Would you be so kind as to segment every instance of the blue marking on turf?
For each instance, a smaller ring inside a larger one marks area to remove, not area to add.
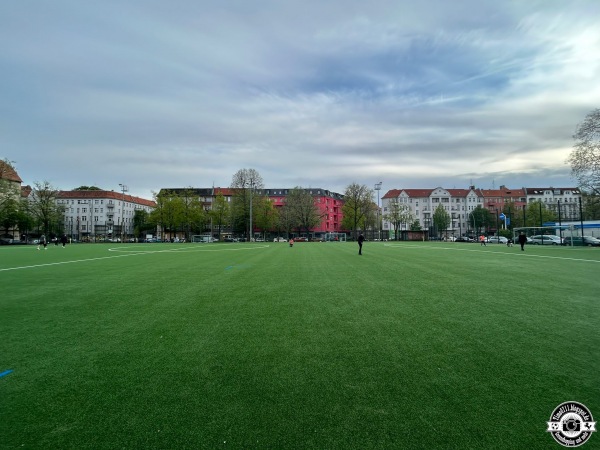
[[[0,378],[9,374],[13,372],[13,370],[7,370],[1,373],[0,374]]]

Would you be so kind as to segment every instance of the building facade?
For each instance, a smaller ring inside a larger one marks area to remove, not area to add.
[[[321,188],[307,188],[303,190],[312,196],[321,218],[321,222],[311,230],[311,237],[317,238],[323,236],[327,233],[340,232],[343,218],[343,195]],[[164,188],[160,190],[159,195],[165,195],[169,193],[176,195],[193,194],[202,204],[206,211],[211,211],[217,196],[222,194],[226,202],[231,203],[235,190],[230,188],[212,187],[214,188]],[[275,208],[282,208],[285,204],[287,196],[293,190],[289,188],[265,188],[255,190],[256,195],[269,198]],[[223,224],[220,230],[215,228],[215,224],[211,223],[209,233],[215,237],[220,238],[225,235],[232,235],[231,223]],[[253,231],[254,237],[260,236],[263,232],[272,230],[263,230],[253,224]]]
[[[469,189],[447,189],[440,187],[432,189],[393,189],[387,192],[382,199],[383,229],[391,239],[394,229],[393,225],[384,218],[390,209],[390,202],[397,202],[407,206],[422,228],[431,230],[433,226],[433,215],[437,207],[441,205],[451,218],[450,226],[445,232],[452,236],[458,236],[466,234],[477,228],[476,224],[470,223],[471,218],[470,214],[478,207],[484,208],[497,217],[504,209],[505,205],[510,204],[516,209],[522,209],[531,203],[540,201],[550,210],[561,215],[562,220],[567,220],[579,217],[580,190],[576,188],[529,188],[511,189],[501,185],[499,189],[480,189],[470,185]],[[400,230],[407,229],[411,224],[402,224]]]
[[[149,213],[156,207],[154,201],[144,199],[119,192],[100,190],[89,190],[87,191],[59,191],[56,202],[64,211],[64,230],[68,237],[77,240],[96,240],[108,238],[119,239],[129,239],[134,237],[134,217],[136,210],[143,210]]]
[[[581,216],[581,202],[582,194],[579,188],[561,188],[547,187],[545,188],[524,188],[527,203],[539,201],[543,203],[548,209],[553,211],[561,220],[570,221],[575,220]]]

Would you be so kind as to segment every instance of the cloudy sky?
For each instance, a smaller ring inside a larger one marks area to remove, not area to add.
[[[100,0],[19,0],[0,3],[0,158],[12,160],[25,184],[45,181],[62,190],[89,184],[118,191],[120,182],[128,186],[131,194],[149,198],[162,188],[230,186],[233,174],[241,168],[254,168],[263,176],[265,187],[320,187],[342,193],[351,182],[372,186],[383,181],[382,194],[392,188],[467,188],[471,183],[479,187],[574,186],[566,159],[572,147],[574,130],[590,111],[600,106],[600,1],[376,0],[263,0]]]

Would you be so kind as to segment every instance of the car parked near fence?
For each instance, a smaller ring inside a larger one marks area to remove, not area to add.
[[[565,245],[582,246],[592,246],[596,247],[600,246],[600,239],[595,238],[591,236],[576,236],[572,237],[565,238]]]
[[[487,238],[487,242],[490,243],[507,244],[508,240],[506,237],[500,236],[491,236]]]
[[[554,235],[536,235],[531,237],[531,244],[538,245],[563,245],[564,241],[558,236]]]
[[[475,240],[469,237],[465,236],[461,236],[457,238],[456,237],[455,242],[475,242]]]

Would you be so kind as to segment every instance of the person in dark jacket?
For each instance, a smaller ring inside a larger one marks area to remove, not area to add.
[[[359,235],[357,241],[358,241],[359,249],[359,255],[362,255],[362,249],[363,243],[365,239],[362,233],[360,234]]]
[[[63,249],[66,245],[68,241],[68,239],[66,235],[67,234],[63,234],[61,237],[60,241],[61,241]]]
[[[521,232],[518,239],[519,243],[521,247],[521,250],[524,251],[524,245],[526,244],[527,240],[527,238],[523,232]]]

